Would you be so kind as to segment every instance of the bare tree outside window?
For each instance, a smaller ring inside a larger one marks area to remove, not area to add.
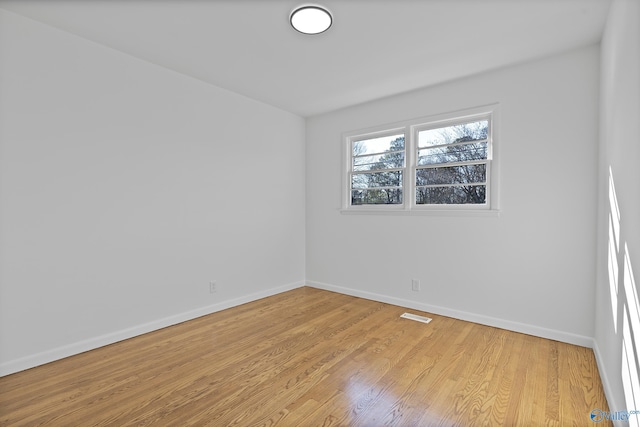
[[[405,161],[405,135],[391,135],[352,142],[352,168],[353,172],[351,186],[351,205],[401,204],[403,200],[403,185]]]
[[[488,120],[479,121],[423,131],[419,132],[417,152],[416,185],[416,204],[486,204],[486,190],[488,147]]]

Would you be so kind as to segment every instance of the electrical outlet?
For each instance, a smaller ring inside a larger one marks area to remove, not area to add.
[[[416,279],[412,279],[412,290],[418,292],[416,291],[420,291],[420,280]]]
[[[211,281],[210,283],[209,281],[209,287],[210,293],[215,293],[217,292],[217,288],[216,283],[215,281]]]

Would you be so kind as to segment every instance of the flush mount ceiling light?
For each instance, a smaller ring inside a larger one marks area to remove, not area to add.
[[[302,33],[307,34],[318,34],[326,31],[332,24],[332,15],[328,10],[319,6],[307,5],[296,8],[290,15],[290,22],[293,28]]]

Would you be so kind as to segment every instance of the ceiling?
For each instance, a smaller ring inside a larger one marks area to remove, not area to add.
[[[596,43],[600,40],[611,0],[319,0],[315,3],[325,6],[334,14],[334,23],[328,32],[314,36],[301,34],[291,28],[288,21],[290,12],[299,5],[307,3],[303,0],[0,0],[0,7],[148,61],[305,117],[420,88]]]

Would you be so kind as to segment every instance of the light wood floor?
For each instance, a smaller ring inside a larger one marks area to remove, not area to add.
[[[130,425],[301,426],[592,426],[589,414],[594,408],[608,410],[592,351],[585,348],[311,288],[300,288],[6,377],[0,378],[0,426],[50,425],[59,426]],[[429,325],[398,317],[406,311],[434,318]]]

